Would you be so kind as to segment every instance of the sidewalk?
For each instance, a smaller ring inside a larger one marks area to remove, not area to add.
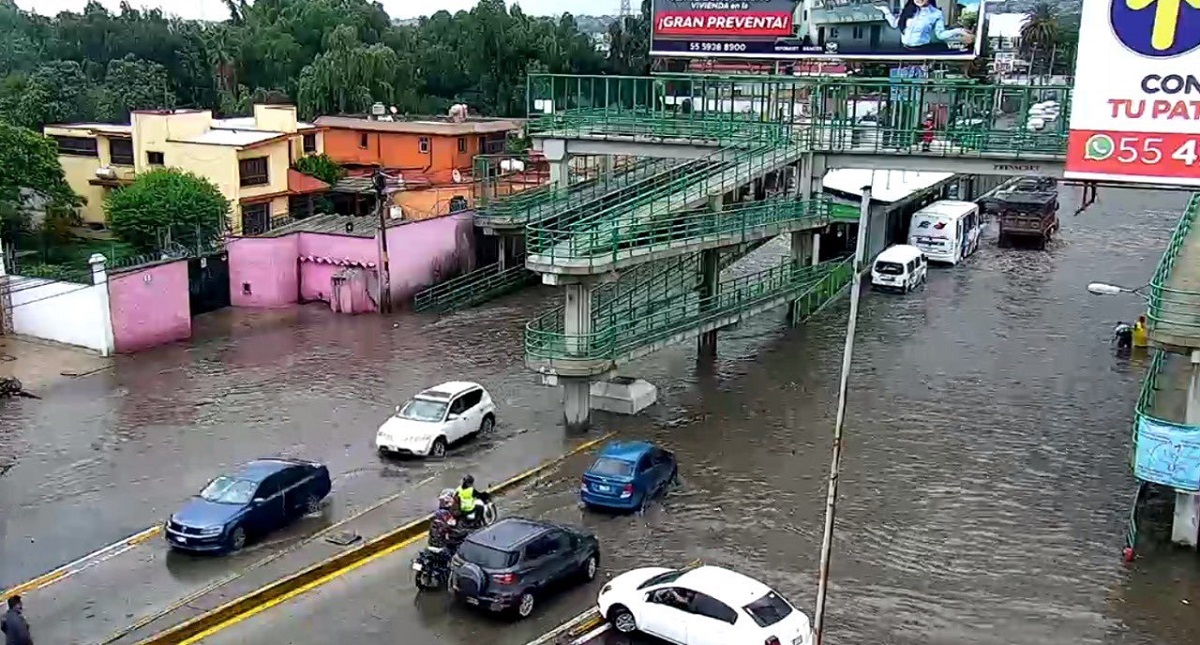
[[[71,378],[94,373],[112,367],[112,359],[101,357],[89,350],[43,341],[12,336],[2,336],[0,340],[0,377],[14,377],[21,381],[26,391],[39,396],[58,384]]]

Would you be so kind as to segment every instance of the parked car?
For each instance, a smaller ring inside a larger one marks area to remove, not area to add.
[[[715,566],[703,566],[693,569],[641,568],[616,576],[599,593],[599,612],[621,633],[641,632],[678,645],[727,645],[732,644],[811,645],[814,635],[808,617],[763,583],[736,572]]]
[[[441,457],[445,455],[448,446],[473,435],[486,435],[494,430],[496,418],[495,404],[486,390],[478,384],[470,382],[447,382],[421,392],[401,406],[397,406],[394,415],[384,422],[377,432],[376,445],[380,454],[412,455]]]
[[[591,581],[595,578],[600,561],[600,545],[594,535],[582,529],[536,520],[517,518],[506,518],[467,537],[451,561],[450,585],[455,597],[468,604],[497,612],[511,612],[521,619],[532,615],[538,600],[566,583]]]
[[[649,501],[664,493],[670,485],[678,481],[678,469],[674,454],[644,441],[614,442],[605,445],[596,460],[583,475],[580,487],[580,499],[586,506],[616,509],[640,509]]]
[[[212,480],[195,496],[169,518],[165,525],[165,537],[171,548],[190,551],[238,551],[251,539],[268,534],[300,516],[320,511],[322,500],[331,492],[331,479],[327,468],[319,463],[297,459],[267,458],[249,462],[229,474],[219,476]]]

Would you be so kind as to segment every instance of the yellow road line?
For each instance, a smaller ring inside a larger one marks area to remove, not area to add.
[[[287,592],[277,597],[243,611],[193,636],[179,641],[177,645],[193,645],[214,634],[229,628],[254,616],[355,570],[367,564],[404,548],[428,536],[428,531],[424,531],[399,543],[385,548],[362,559],[350,563],[319,578]],[[612,431],[599,438],[585,442],[575,447],[561,456],[523,472],[493,487],[493,491],[499,493],[557,465],[575,455],[586,451],[615,435]],[[262,591],[264,587],[228,602],[225,606],[236,604]],[[342,553],[328,558],[327,562],[346,555]],[[153,642],[158,637],[152,637],[145,642]],[[198,620],[202,615],[191,620]]]
[[[153,526],[131,536],[97,550],[47,573],[3,591],[0,596],[5,598],[41,589],[68,578],[93,566],[125,552],[161,534],[161,526]]]

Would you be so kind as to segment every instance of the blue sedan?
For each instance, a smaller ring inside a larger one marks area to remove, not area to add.
[[[325,466],[310,461],[272,458],[256,460],[242,466],[232,473],[215,478],[166,522],[165,535],[168,544],[175,549],[200,552],[236,551],[244,547],[248,539],[265,535],[285,525],[294,518],[319,511],[323,500],[331,490],[330,474]]]
[[[625,510],[640,509],[650,500],[664,493],[667,487],[678,480],[678,471],[675,456],[670,452],[643,441],[609,443],[601,451],[597,459],[583,476],[580,489],[581,500],[586,506]]]

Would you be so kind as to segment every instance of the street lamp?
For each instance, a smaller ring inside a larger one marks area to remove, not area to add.
[[[1128,288],[1107,283],[1097,282],[1087,284],[1087,291],[1093,295],[1110,296],[1128,293],[1145,296],[1141,291],[1144,287]]]

